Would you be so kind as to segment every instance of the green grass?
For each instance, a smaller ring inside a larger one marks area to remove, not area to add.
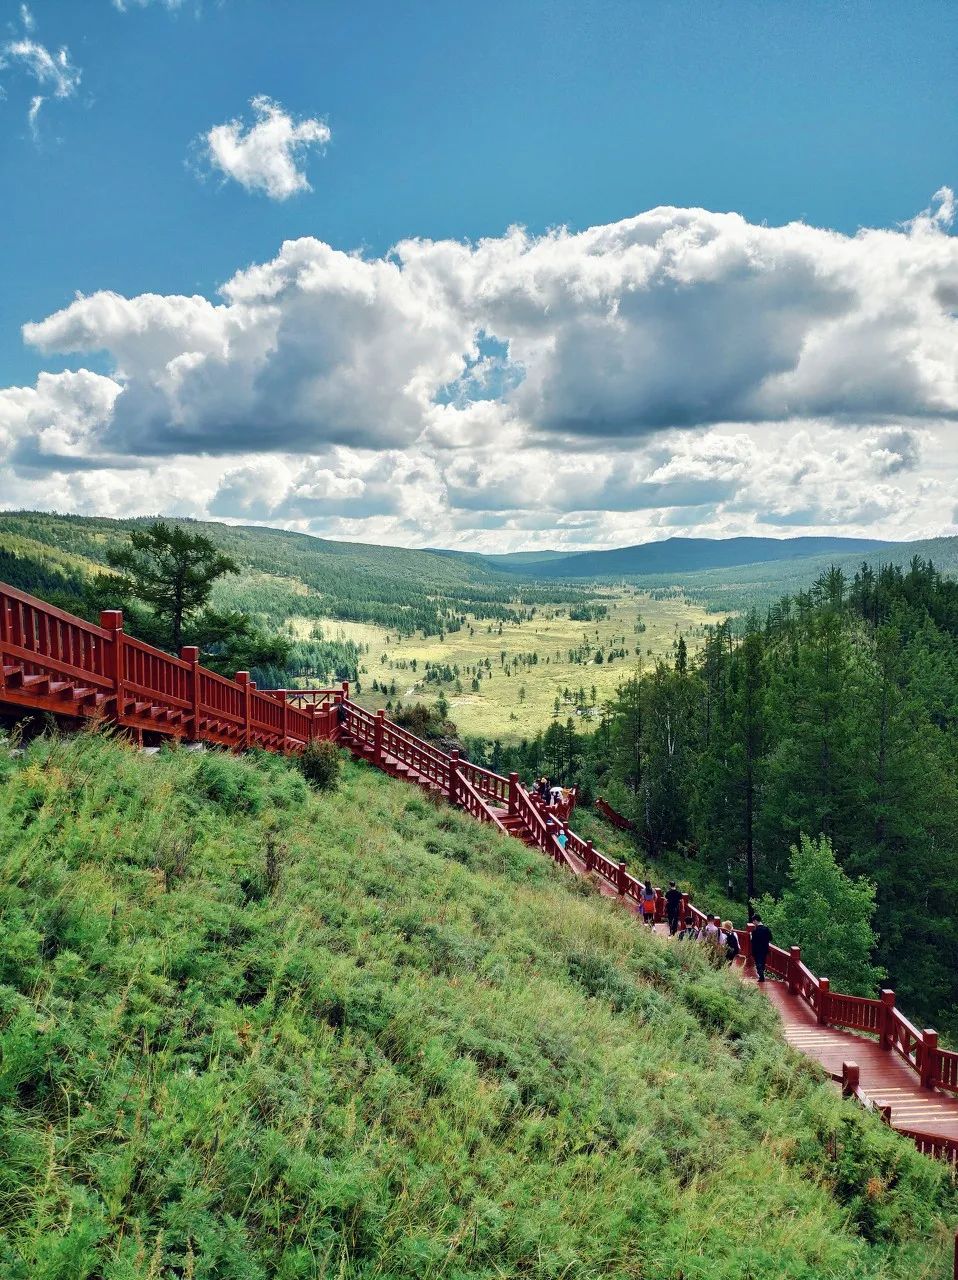
[[[323,1277],[641,1277],[645,1280],[942,1276],[956,1205],[944,1170],[838,1096],[780,1042],[771,1008],[698,950],[665,943],[517,842],[498,837],[411,788],[350,762],[338,793],[313,794],[285,761],[177,751],[146,759],[121,743],[90,734],[68,741],[38,740],[18,759],[0,751],[0,1271],[8,1280],[293,1279]]]
[[[514,743],[546,730],[555,718],[554,701],[559,696],[561,721],[576,713],[574,703],[564,701],[564,692],[584,689],[588,702],[596,689],[596,708],[615,696],[617,688],[644,665],[648,669],[658,657],[671,660],[679,635],[687,635],[690,651],[696,651],[704,626],[720,620],[680,597],[659,600],[632,590],[604,589],[590,593],[609,610],[607,616],[592,622],[570,620],[568,607],[541,609],[533,619],[503,625],[467,618],[472,625],[443,637],[400,637],[386,628],[362,623],[322,620],[324,635],[369,646],[362,663],[360,705],[375,711],[386,706],[387,695],[371,691],[373,679],[397,691],[391,702],[434,701],[441,687],[450,705],[450,717],[461,733]],[[611,662],[573,662],[568,655],[587,643],[595,650],[626,649],[628,656]],[[455,693],[455,680],[440,685],[426,680],[426,662],[460,668],[462,693]],[[491,675],[473,691],[467,670],[489,659]],[[308,638],[315,620],[294,615],[289,621],[294,636]],[[580,729],[589,730],[596,722],[588,716],[576,718]],[[507,674],[500,655],[518,664],[513,674]],[[539,661],[523,665],[523,657],[536,653]],[[646,630],[635,631],[639,620]]]

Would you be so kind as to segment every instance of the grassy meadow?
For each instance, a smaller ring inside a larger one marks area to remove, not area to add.
[[[586,691],[586,715],[576,717],[588,728],[592,706],[600,706],[639,665],[670,654],[680,634],[694,652],[703,627],[721,621],[721,617],[681,598],[658,599],[630,588],[598,589],[591,598],[608,607],[608,616],[589,622],[571,620],[568,607],[545,607],[529,622],[500,624],[468,618],[468,626],[442,637],[404,637],[370,624],[324,620],[319,623],[326,638],[350,640],[369,649],[363,659],[362,692],[357,701],[375,711],[390,701],[433,701],[441,688],[450,706],[450,717],[464,734],[511,742],[546,729],[555,716],[555,699],[559,697],[561,718],[576,714],[575,704],[564,699],[565,691]],[[426,662],[460,668],[461,693],[456,691],[456,679],[440,684],[426,681]],[[292,617],[288,624],[296,638],[308,638],[316,624],[312,618]],[[491,664],[475,691],[468,669],[487,661]],[[584,662],[570,661],[570,651],[580,651],[587,643],[591,649]],[[626,649],[627,656],[608,661],[608,651]],[[388,687],[385,694],[372,691],[373,680]],[[593,660],[596,649],[604,653],[601,665]],[[524,661],[534,652],[538,662]]]
[[[147,758],[121,742],[89,733],[68,740],[36,739],[20,757],[0,750],[0,1265],[5,1280],[359,1280],[366,1277],[711,1280],[788,1276],[792,1280],[936,1280],[944,1273],[957,1207],[948,1174],[834,1091],[780,1040],[771,1007],[699,950],[648,935],[618,908],[516,841],[497,836],[414,789],[349,761],[338,792],[312,793],[293,764],[272,758],[171,750]]]

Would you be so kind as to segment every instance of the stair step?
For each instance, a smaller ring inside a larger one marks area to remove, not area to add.
[[[79,687],[73,686],[63,692],[62,696],[78,703],[94,700],[100,696],[95,688],[89,687]]]

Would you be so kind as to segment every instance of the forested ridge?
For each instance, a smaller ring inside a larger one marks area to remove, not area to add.
[[[332,541],[278,529],[173,519],[166,522],[200,531],[241,566],[242,574],[219,583],[214,598],[217,605],[262,615],[273,626],[292,614],[374,623],[401,634],[436,634],[461,628],[467,611],[479,620],[517,621],[545,603],[576,603],[589,599],[586,589],[553,584],[538,586],[466,561],[426,551]],[[131,530],[147,526],[152,520],[67,516],[38,512],[0,513],[0,544],[19,559],[19,565],[8,563],[10,585],[44,581],[65,606],[84,615],[88,571],[106,566],[109,550],[125,541]]]
[[[766,614],[716,626],[693,661],[680,640],[672,661],[662,661],[627,680],[592,735],[577,734],[571,720],[516,748],[484,747],[491,764],[531,773],[543,769],[607,797],[636,824],[641,856],[652,859],[677,848],[721,884],[728,879],[742,903],[764,893],[780,895],[788,881],[790,849],[803,834],[828,837],[842,867],[853,877],[864,876],[877,886],[877,961],[906,1008],[958,1034],[958,584],[918,557],[909,568],[862,566],[850,581],[838,568],[823,575],[811,590],[783,599]]]

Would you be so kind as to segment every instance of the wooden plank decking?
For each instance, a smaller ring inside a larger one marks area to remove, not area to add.
[[[791,994],[784,982],[768,980],[761,987],[779,1014],[787,1042],[798,1051],[817,1061],[836,1079],[841,1079],[843,1062],[856,1062],[860,1071],[859,1093],[877,1108],[890,1107],[890,1124],[897,1129],[916,1130],[939,1137],[958,1139],[958,1098],[935,1089],[922,1089],[914,1072],[894,1053],[881,1049],[875,1039],[837,1028],[819,1025],[813,1011],[796,995]],[[754,974],[742,970],[743,981],[754,982]]]

